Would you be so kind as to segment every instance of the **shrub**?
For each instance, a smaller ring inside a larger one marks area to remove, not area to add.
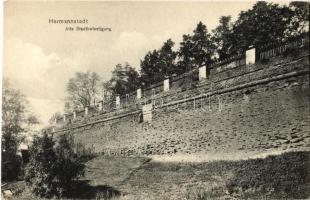
[[[17,155],[13,155],[6,152],[2,152],[2,158],[1,165],[2,163],[1,170],[1,180],[4,181],[11,181],[17,179],[18,177],[21,173],[21,168],[22,162],[21,157],[20,157]]]
[[[31,189],[34,194],[42,197],[61,196],[65,195],[66,193],[70,191],[70,187],[74,181],[80,177],[84,172],[84,166],[74,152],[73,147],[73,141],[71,136],[61,135],[57,142],[54,141],[52,136],[48,136],[45,132],[42,137],[37,137],[34,139],[32,147],[30,149],[30,160],[28,165],[26,169],[25,180],[28,185],[31,185]]]
[[[26,169],[25,176],[25,182],[32,185],[32,192],[37,195],[44,196],[51,196],[55,190],[54,185],[54,177],[55,171],[54,171],[56,156],[55,152],[53,148],[54,144],[52,137],[49,137],[46,133],[41,137],[34,137],[33,144],[30,149],[30,160]]]
[[[57,179],[59,184],[58,188],[63,190],[65,191],[69,191],[72,181],[77,180],[80,176],[84,175],[84,165],[79,158],[74,152],[74,146],[73,139],[71,135],[61,135],[58,144],[55,148],[56,156],[57,154],[57,159],[55,163],[56,165],[55,169],[57,173],[56,174],[56,181]]]

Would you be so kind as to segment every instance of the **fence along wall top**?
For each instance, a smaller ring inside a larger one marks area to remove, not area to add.
[[[267,43],[263,45],[259,46],[256,47],[257,51],[259,51],[260,54],[262,51],[271,50],[271,49],[281,47],[281,46],[297,42],[305,40],[307,42],[309,42],[309,32],[306,32],[301,35],[289,38],[288,37],[285,41],[271,42]]]
[[[245,58],[245,52],[235,55],[233,55],[229,57],[222,60],[220,60],[211,64],[210,67],[211,68],[219,67],[226,64],[230,63],[237,60]]]

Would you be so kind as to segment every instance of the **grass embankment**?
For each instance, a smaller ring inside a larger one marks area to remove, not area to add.
[[[147,199],[161,199],[167,197],[167,199],[223,199],[227,198],[264,199],[280,199],[293,198],[304,199],[310,197],[310,152],[302,151],[304,152],[290,152],[279,155],[269,156],[263,159],[254,159],[238,161],[216,161],[204,163],[150,162],[145,165],[135,173],[121,187],[123,192],[127,192],[132,196],[136,196],[147,197]]]
[[[109,158],[102,156],[97,157],[87,163],[87,168],[86,175],[83,181],[88,184],[81,185],[76,189],[80,192],[70,198],[75,198],[79,195],[83,198],[98,198],[107,199],[111,197],[114,199],[185,199],[230,199],[234,198],[241,199],[305,199],[310,197],[310,151],[300,151],[298,152],[289,152],[279,155],[275,155],[260,159],[254,159],[238,161],[217,161],[200,163],[172,162],[166,162],[150,161],[145,158],[123,158],[117,157]],[[20,198],[27,198],[25,194]]]

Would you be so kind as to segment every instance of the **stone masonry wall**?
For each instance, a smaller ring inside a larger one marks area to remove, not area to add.
[[[288,58],[278,57],[265,64],[245,65],[219,72],[196,88],[189,90],[163,96],[160,104],[159,98],[153,113],[153,119],[151,123],[141,122],[141,112],[135,111],[121,117],[79,127],[68,126],[66,131],[59,130],[64,133],[69,131],[73,133],[76,141],[85,144],[86,148],[90,148],[95,152],[126,155],[139,154],[159,154],[209,152],[217,151],[229,152],[243,150],[261,150],[273,148],[279,148],[283,149],[304,147],[310,149],[310,120],[309,115],[310,111],[309,70],[309,61],[308,54],[303,54],[298,57]],[[179,100],[209,93],[207,95],[181,102]]]

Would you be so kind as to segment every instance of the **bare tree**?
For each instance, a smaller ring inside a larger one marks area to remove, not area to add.
[[[48,124],[53,124],[55,121],[56,120],[62,117],[62,116],[60,112],[55,112],[57,113],[54,113],[51,117],[48,122],[50,123]]]
[[[84,108],[90,106],[94,106],[96,103],[99,97],[100,87],[99,88],[100,79],[99,75],[97,73],[88,71],[85,73],[81,72],[77,72],[73,78],[69,79],[69,81],[67,85],[67,91],[68,95],[67,100],[65,107],[66,112],[67,111],[72,111],[73,109]]]

